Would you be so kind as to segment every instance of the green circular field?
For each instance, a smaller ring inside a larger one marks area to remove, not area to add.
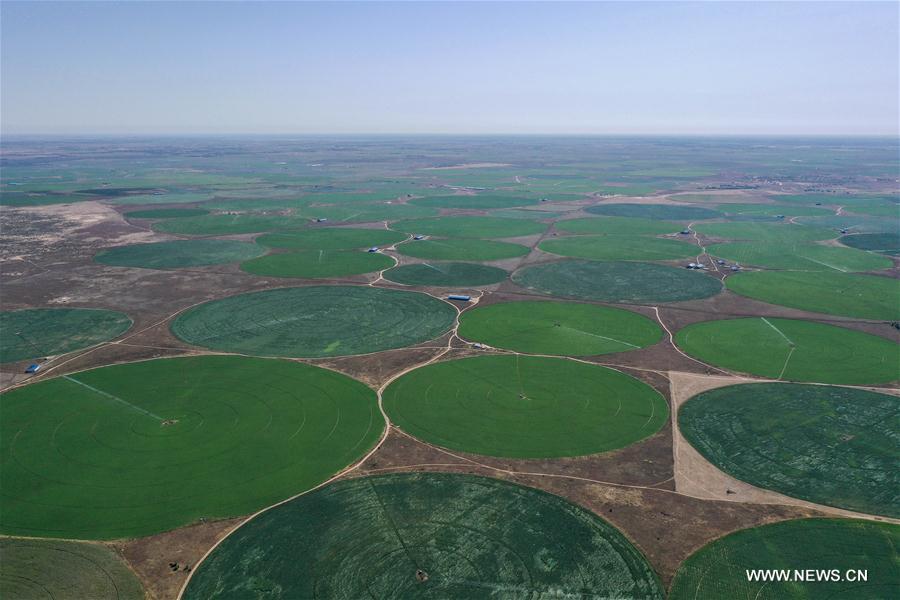
[[[356,222],[361,223],[367,223],[379,221],[395,221],[401,219],[411,219],[437,216],[438,210],[434,208],[396,203],[388,204],[383,202],[366,204],[309,206],[302,209],[302,214],[310,219],[327,218],[332,224]]]
[[[489,216],[505,218],[540,219],[553,219],[558,217],[562,214],[561,212],[547,211],[535,209],[521,209],[511,208],[509,209],[501,209],[490,211]]]
[[[776,244],[780,246],[831,239],[835,237],[835,233],[832,229],[779,221],[777,222],[740,222],[706,223],[698,224],[693,228],[707,236],[738,241],[755,241]]]
[[[837,247],[811,243],[778,243],[766,241],[757,242],[740,242],[710,245],[707,249],[711,255],[744,264],[776,269],[833,272],[866,271],[890,268],[894,263],[887,257],[851,248]]]
[[[226,356],[205,356],[145,361],[95,369],[39,382],[5,394],[0,409],[0,429],[4,442],[0,450],[2,533],[28,536],[99,539],[143,536],[205,520],[245,515],[318,484],[360,457],[374,444],[384,426],[372,390],[357,381],[335,372],[295,362]]]
[[[309,218],[293,215],[233,214],[226,214],[210,214],[192,217],[165,220],[153,224],[152,228],[156,231],[165,233],[195,235],[220,235],[250,233],[296,229],[305,228],[309,223]]]
[[[0,346],[0,363],[11,362],[67,353],[116,338],[132,326],[131,318],[122,313],[108,310],[77,308],[55,308],[51,309],[30,309],[0,312],[0,337],[4,341]]]
[[[544,251],[563,256],[595,260],[670,260],[695,256],[701,251],[696,245],[676,240],[642,236],[606,235],[577,235],[545,240],[537,246]]]
[[[650,263],[629,262],[565,260],[526,267],[512,273],[512,280],[520,286],[539,293],[557,296],[620,303],[646,304],[682,301],[710,297],[720,292],[722,288],[720,281],[701,272]]]
[[[774,217],[780,215],[785,217],[798,216],[816,216],[834,214],[832,210],[820,207],[799,205],[757,204],[730,203],[728,204],[720,204],[715,208],[730,215],[751,216],[767,216]]]
[[[559,358],[493,355],[440,362],[414,370],[394,381],[383,393],[384,408],[394,423],[403,430],[427,442],[464,452],[514,458],[547,458],[588,455],[624,447],[654,434],[666,421],[669,411],[663,397],[651,387],[627,375],[607,368]]]
[[[246,597],[249,580],[256,590],[277,590],[280,598],[303,598],[407,600],[417,598],[473,600],[495,598],[547,598],[551,597],[663,599],[664,593],[653,570],[642,555],[617,529],[593,514],[552,494],[484,477],[435,473],[420,473],[344,479],[261,514],[231,535],[198,567],[185,592],[184,600]]]
[[[872,514],[900,517],[900,472],[896,468],[900,443],[900,398],[857,389],[817,385],[765,383],[728,386],[708,391],[693,397],[679,409],[678,422],[684,436],[704,457],[730,475],[740,480],[793,497],[830,506]]]
[[[707,363],[735,371],[776,379],[843,384],[875,384],[889,382],[900,378],[900,347],[887,339],[853,330],[808,321],[774,318],[740,318],[696,323],[679,330],[675,337],[676,344],[690,355]]]
[[[584,210],[588,213],[621,217],[634,217],[650,219],[677,221],[684,221],[708,219],[723,216],[721,212],[707,208],[681,205],[655,204],[606,203],[588,207]]]
[[[189,209],[170,208],[166,209],[154,209],[131,211],[124,214],[125,218],[136,219],[163,219],[193,217],[207,214],[211,211],[204,209]]]
[[[711,600],[732,599],[775,600],[883,600],[900,597],[900,579],[897,567],[897,549],[900,544],[900,525],[845,519],[799,519],[741,530],[707,544],[692,555],[679,567],[669,593],[669,600]],[[793,576],[795,570],[837,570],[838,581],[748,581],[747,570],[785,570]],[[867,581],[859,581],[857,570],[867,570]]]
[[[0,539],[0,589],[4,598],[20,600],[48,599],[140,600],[145,597],[140,583],[134,574],[114,551],[100,544],[56,540],[16,539]]]
[[[524,219],[509,219],[497,217],[473,216],[448,216],[435,218],[400,221],[391,225],[392,229],[412,234],[465,238],[502,238],[527,236],[543,232],[547,228],[546,224]]]
[[[495,284],[506,279],[510,273],[502,269],[490,266],[470,263],[456,262],[435,262],[404,265],[388,269],[383,275],[385,279],[406,285],[411,285],[449,287],[470,287]]]
[[[180,240],[114,247],[103,250],[94,256],[95,261],[104,265],[156,269],[169,269],[223,264],[247,260],[260,256],[266,250],[257,244],[230,240],[196,239],[194,240]]]
[[[430,239],[409,242],[397,246],[397,252],[403,255],[430,260],[490,261],[519,257],[526,255],[530,252],[530,248],[519,244],[488,240],[468,239]]]
[[[365,248],[376,246],[387,246],[403,240],[408,236],[398,232],[382,229],[329,228],[317,228],[288,233],[266,234],[257,238],[256,242],[267,247],[282,248],[293,250],[335,250]]]
[[[525,353],[570,356],[586,356],[627,351],[655,344],[662,338],[662,330],[655,322],[639,314],[626,310],[589,304],[541,301],[521,301],[495,304],[466,311],[461,317],[458,333],[464,339]]]
[[[396,264],[394,260],[385,254],[351,250],[311,250],[305,251],[271,254],[242,263],[240,269],[256,275],[291,278],[321,278],[338,277],[373,272],[389,268]]]
[[[839,240],[843,245],[861,250],[873,251],[891,255],[900,255],[900,234],[894,233],[871,233],[869,234],[855,234],[842,236]]]
[[[726,285],[728,289],[740,295],[771,303],[814,312],[870,319],[889,320],[900,320],[900,280],[885,277],[836,272],[786,272],[760,271],[739,273],[726,279]]]
[[[646,235],[659,235],[679,232],[682,228],[679,224],[644,218],[612,217],[592,217],[558,221],[555,226],[556,230],[578,234]]]
[[[442,208],[477,209],[490,209],[509,208],[535,204],[539,202],[538,198],[492,195],[450,195],[448,196],[435,196],[410,200],[408,203],[419,206]]]
[[[450,329],[457,315],[456,309],[449,304],[425,294],[363,286],[312,286],[308,287],[278,289],[237,295],[199,305],[180,315],[172,324],[171,330],[177,337],[190,344],[217,350],[267,356],[318,357],[352,355],[405,347],[436,338]]]

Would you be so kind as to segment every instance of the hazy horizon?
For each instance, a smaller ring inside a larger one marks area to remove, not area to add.
[[[345,136],[472,135],[766,137],[896,137],[900,132],[900,58],[900,5],[890,2],[715,3],[268,3],[29,2],[5,1],[0,6],[2,17],[2,135],[8,139],[20,136],[217,136],[320,135]]]

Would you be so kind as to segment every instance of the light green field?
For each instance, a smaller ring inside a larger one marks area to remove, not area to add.
[[[812,206],[769,204],[744,204],[734,203],[732,204],[723,204],[716,207],[719,210],[730,215],[748,215],[771,216],[782,215],[786,217],[799,216],[812,216],[834,214],[831,210],[824,208]]]
[[[241,294],[205,303],[182,313],[171,325],[172,333],[187,343],[212,349],[262,356],[317,357],[362,354],[414,345],[438,337],[450,329],[458,312],[448,303],[421,293],[384,289],[365,286],[310,286],[278,289]]]
[[[900,397],[857,389],[817,385],[767,383],[727,386],[696,395],[679,408],[678,424],[687,441],[713,464],[737,479],[799,499],[864,513],[900,518],[900,472],[896,468],[900,452]]]
[[[670,260],[695,256],[700,252],[699,246],[681,241],[644,236],[606,235],[582,235],[556,238],[543,241],[537,246],[543,251],[563,256],[595,260],[630,260],[639,261]]]
[[[241,270],[257,275],[290,278],[329,278],[374,272],[392,267],[396,263],[388,256],[381,253],[372,253],[356,250],[309,250],[294,252],[271,254],[241,263]]]
[[[267,595],[283,598],[347,598],[474,600],[553,597],[661,599],[665,596],[654,572],[639,551],[615,528],[592,513],[551,494],[490,478],[442,473],[415,473],[344,479],[264,513],[230,535],[197,570],[185,592],[184,600],[251,597],[257,590],[278,591]],[[427,581],[415,577],[420,570]]]
[[[740,295],[771,303],[814,312],[869,319],[890,320],[900,320],[900,280],[886,277],[834,272],[781,272],[761,271],[739,273],[726,279],[726,288]]]
[[[383,394],[383,405],[392,422],[408,433],[430,443],[464,452],[514,458],[547,458],[593,454],[627,446],[653,434],[661,428],[669,416],[666,401],[651,387],[618,371],[565,359],[522,356],[494,355],[439,362],[410,372],[391,383]]]
[[[55,540],[23,539],[0,539],[0,594],[10,600],[35,600],[39,599],[140,600],[145,597],[141,584],[122,559],[112,549],[100,544]]]
[[[900,526],[892,524],[840,519],[803,519],[782,522],[738,531],[708,544],[688,558],[680,567],[672,584],[669,595],[670,600],[708,600],[735,599],[777,600],[789,598],[793,600],[849,599],[858,600],[884,600],[896,597],[900,586],[896,550],[900,542]],[[746,570],[785,569],[792,577],[795,570],[815,569],[824,570],[836,569],[841,581],[782,581],[776,582],[748,581]],[[843,580],[847,571],[866,570],[868,582]]]
[[[376,203],[372,204],[337,205],[317,206],[309,206],[302,210],[301,214],[311,219],[326,218],[332,223],[364,223],[390,221],[395,221],[401,219],[411,219],[436,216],[438,212],[436,208],[395,203],[390,204],[384,203]]]
[[[721,292],[722,286],[719,280],[700,272],[651,263],[599,261],[564,260],[525,267],[514,272],[512,276],[513,281],[524,288],[539,293],[563,297],[619,303],[648,304],[689,300],[709,297]]]
[[[390,245],[403,240],[409,237],[401,233],[384,229],[370,229],[323,227],[288,233],[266,234],[257,238],[256,242],[267,247],[282,248],[294,250],[333,250],[363,248]]]
[[[383,275],[385,279],[398,283],[415,286],[464,287],[484,286],[498,283],[508,277],[509,273],[502,269],[486,265],[470,263],[432,261],[434,263],[421,263],[398,266],[385,271]]]
[[[651,219],[626,217],[596,217],[594,218],[581,218],[561,221],[557,222],[555,228],[560,231],[578,234],[604,234],[627,235],[659,235],[679,232],[682,228],[679,224]]]
[[[297,197],[295,192],[294,197],[280,198],[251,198],[217,199],[203,203],[204,208],[222,211],[260,212],[291,211],[295,214],[304,209],[310,202],[309,196]]]
[[[132,211],[124,213],[125,217],[131,219],[163,219],[192,217],[204,215],[209,213],[207,209],[191,208],[185,209],[171,208],[166,209],[152,209]]]
[[[201,193],[187,192],[185,193],[147,194],[134,194],[119,196],[114,196],[107,198],[103,198],[104,201],[118,206],[127,205],[177,204],[189,204],[203,202],[213,199],[213,194],[207,193]]]
[[[713,365],[736,371],[774,379],[842,384],[880,384],[900,379],[900,348],[888,339],[844,328],[807,321],[775,318],[741,318],[694,323],[678,331],[675,337],[676,344],[692,356]]]
[[[807,226],[825,228],[831,228],[833,232],[832,237],[839,235],[838,231],[844,229],[851,234],[878,233],[898,233],[898,224],[897,219],[886,218],[867,215],[853,215],[843,214],[839,216],[800,217],[799,221]]]
[[[539,233],[546,229],[546,224],[520,219],[507,219],[495,217],[467,216],[438,217],[440,218],[401,221],[392,225],[392,229],[412,234],[417,234],[447,237],[468,238],[501,238],[527,236]]]
[[[526,255],[531,251],[528,247],[518,244],[488,240],[466,239],[428,239],[405,243],[397,246],[397,252],[406,256],[430,260],[491,261],[518,257]]]
[[[36,383],[3,395],[0,424],[0,482],[4,491],[0,501],[3,517],[0,528],[4,534],[89,539],[103,539],[144,536],[207,519],[224,518],[247,514],[314,486],[360,457],[374,444],[383,427],[372,389],[335,372],[294,362],[225,356],[205,356],[156,360],[99,368]]]
[[[624,217],[630,217],[674,221],[690,221],[714,218],[722,216],[721,212],[704,207],[664,204],[627,204],[603,203],[585,208],[586,212],[601,215]]]
[[[535,198],[484,194],[486,195],[462,195],[436,196],[410,200],[409,203],[418,206],[441,208],[482,209],[510,208],[539,203],[539,199]]]
[[[95,261],[105,265],[157,269],[169,269],[224,264],[246,260],[259,256],[266,251],[258,244],[228,240],[195,239],[193,240],[180,240],[114,247],[103,250],[94,256]]]
[[[708,236],[738,241],[749,241],[786,244],[832,239],[836,237],[836,232],[830,229],[799,224],[776,222],[729,222],[727,223],[715,223],[699,224],[694,226],[695,230]]]
[[[0,339],[4,340],[0,346],[0,363],[5,363],[67,353],[116,338],[132,326],[131,318],[122,313],[108,310],[77,308],[55,308],[51,309],[30,309],[0,312]]]
[[[662,338],[662,330],[655,322],[639,314],[626,310],[589,304],[541,301],[520,301],[494,304],[466,311],[460,319],[459,336],[467,340],[525,353],[570,356],[586,356],[627,351],[655,344]]]
[[[156,223],[152,226],[155,231],[166,233],[193,235],[219,235],[249,233],[296,229],[304,228],[310,223],[309,219],[297,216],[273,215],[238,214],[210,214],[201,216],[167,220]]]
[[[836,247],[812,243],[779,243],[763,241],[759,242],[740,242],[712,245],[707,248],[708,254],[746,265],[750,265],[774,269],[812,271],[841,272],[870,271],[890,268],[894,263],[887,257],[851,248]]]
[[[511,209],[502,209],[489,212],[489,216],[504,218],[541,219],[555,219],[564,213],[532,209],[519,209],[513,208]]]

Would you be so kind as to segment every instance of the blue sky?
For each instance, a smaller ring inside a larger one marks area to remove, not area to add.
[[[463,133],[898,134],[899,3],[675,3],[476,3],[100,2],[4,2],[0,6],[2,21],[2,133]]]

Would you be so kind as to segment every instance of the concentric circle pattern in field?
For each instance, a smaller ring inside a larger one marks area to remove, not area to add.
[[[165,269],[215,265],[243,261],[257,257],[264,253],[265,249],[256,244],[230,240],[198,239],[194,240],[180,240],[114,247],[102,251],[95,256],[95,260],[100,263],[113,266]]]
[[[76,308],[55,308],[51,309],[30,309],[0,312],[0,363],[11,362],[26,359],[33,359],[70,352],[115,338],[128,330],[132,323],[131,319],[123,313],[108,310]]]
[[[720,292],[723,286],[717,279],[699,272],[652,263],[605,261],[566,260],[525,267],[513,273],[512,280],[524,288],[543,294],[609,302],[641,304],[663,302],[673,302],[710,297]]]
[[[183,313],[171,326],[172,332],[187,343],[218,350],[266,356],[310,357],[338,356],[367,353],[408,346],[436,338],[450,329],[458,312],[449,304],[425,294],[361,286],[312,286],[278,289],[237,295],[203,304]]]
[[[185,592],[184,600],[247,598],[249,584],[256,590],[276,590],[279,598],[302,598],[406,600],[417,598],[459,600],[568,597],[663,599],[664,592],[647,560],[617,529],[595,515],[554,495],[497,480],[467,475],[420,473],[357,478],[337,482],[259,515],[226,539],[197,569]]]
[[[334,250],[364,248],[375,246],[389,245],[404,240],[407,236],[401,233],[384,229],[371,229],[327,227],[310,229],[294,232],[268,234],[260,236],[256,241],[264,246],[294,250]]]
[[[669,594],[670,600],[711,600],[734,599],[777,600],[883,600],[900,597],[900,578],[897,567],[897,549],[900,545],[900,525],[845,519],[798,519],[741,530],[709,543],[689,557],[678,569]],[[747,570],[788,570],[793,578],[794,571],[807,569],[838,570],[838,581],[748,581]],[[866,571],[866,581],[859,581],[858,570]],[[852,580],[846,577],[851,572]]]
[[[753,317],[701,322],[690,325],[677,332],[675,339],[678,346],[692,356],[710,364],[741,372],[774,379],[843,384],[875,384],[889,382],[900,378],[900,347],[889,339],[841,327],[794,319]]]
[[[0,528],[4,534],[89,539],[107,539],[148,535],[199,521],[247,514],[316,485],[363,455],[375,442],[384,426],[373,392],[363,384],[332,371],[288,361],[224,356],[208,356],[147,361],[99,368],[25,386],[5,394],[0,405],[2,513]]]
[[[115,552],[103,545],[59,540],[13,539],[0,539],[0,590],[4,598],[19,600],[56,599],[62,600],[79,598],[93,600],[141,600],[145,597],[138,579]]]
[[[436,286],[441,287],[464,286],[469,287],[495,284],[507,278],[509,273],[503,269],[486,265],[458,262],[440,262],[436,261],[431,263],[421,263],[398,266],[385,271],[383,275],[385,279],[406,285]]]
[[[384,408],[396,425],[405,431],[430,443],[462,451],[494,456],[521,458],[545,458],[588,455],[623,447],[654,434],[664,423],[668,414],[667,404],[661,395],[649,386],[623,373],[602,367],[558,358],[494,355],[441,362],[414,370],[393,382],[383,393]]]
[[[378,271],[394,266],[396,262],[387,255],[376,252],[367,252],[356,250],[310,250],[294,252],[271,254],[250,260],[241,264],[241,270],[258,275],[289,278],[320,278],[341,277]]]
[[[865,513],[900,517],[900,472],[896,468],[900,443],[900,398],[857,389],[818,385],[764,383],[729,386],[705,392],[693,397],[679,409],[678,420],[683,436],[708,460],[735,478],[800,499]]]
[[[661,339],[662,329],[653,321],[637,313],[616,308],[568,302],[521,301],[500,303],[476,308],[465,312],[460,319],[459,336],[467,340],[526,353],[577,356],[584,356],[629,351],[654,344]]]

